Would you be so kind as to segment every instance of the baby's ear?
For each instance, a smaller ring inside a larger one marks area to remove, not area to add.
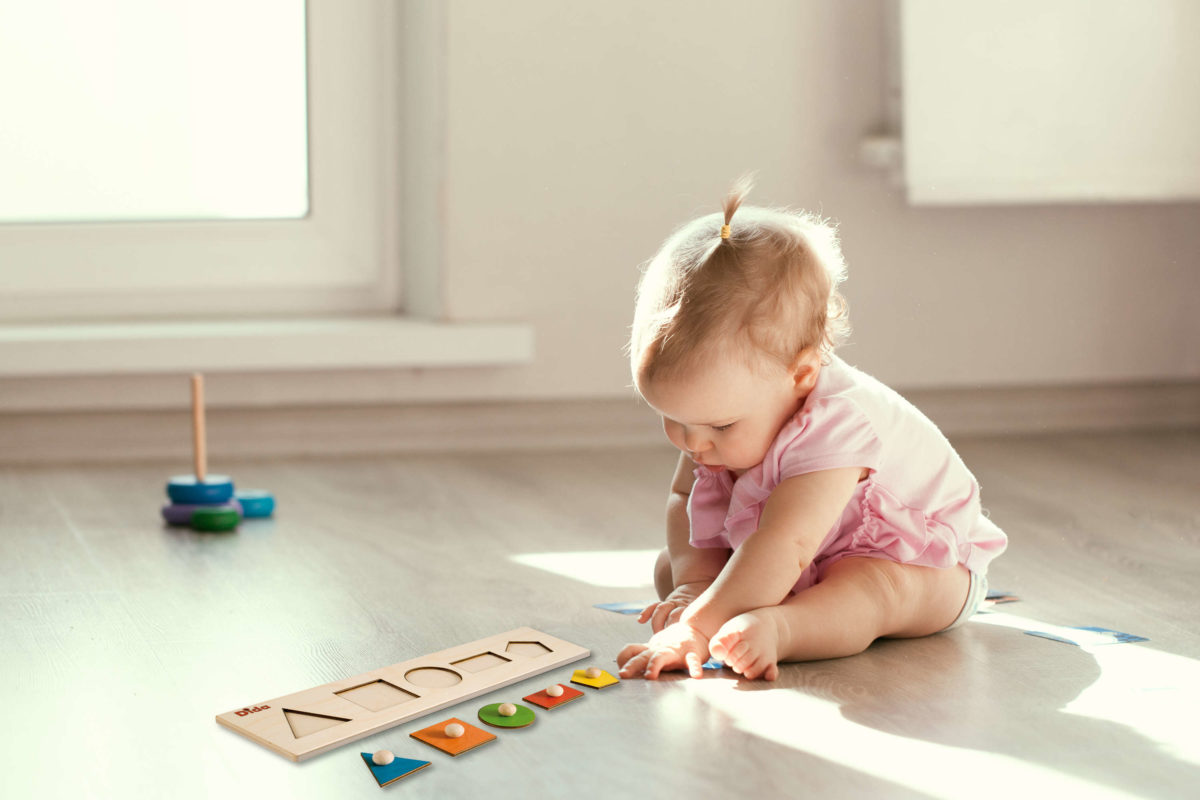
[[[821,365],[819,354],[815,348],[805,348],[797,356],[793,363],[791,372],[797,395],[806,395],[814,388]]]

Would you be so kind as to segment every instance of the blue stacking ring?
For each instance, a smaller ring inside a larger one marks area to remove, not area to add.
[[[227,503],[234,495],[234,484],[228,476],[218,475],[208,475],[203,482],[198,482],[193,475],[172,476],[167,485],[167,493],[173,503],[184,505],[213,505]]]
[[[249,518],[270,517],[275,509],[275,499],[271,493],[264,490],[240,490],[235,493],[237,501],[241,503],[244,518]]]

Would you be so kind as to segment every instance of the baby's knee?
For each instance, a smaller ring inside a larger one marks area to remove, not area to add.
[[[957,616],[967,592],[970,576],[965,567],[939,568],[893,562],[887,559],[862,558],[858,559],[845,559],[843,563],[852,561],[861,563],[849,565],[881,601],[878,607],[881,617],[882,635],[903,638],[924,636],[943,630]]]
[[[675,589],[670,556],[668,551],[665,547],[659,554],[654,570],[654,577],[655,587],[660,600],[664,599]]]

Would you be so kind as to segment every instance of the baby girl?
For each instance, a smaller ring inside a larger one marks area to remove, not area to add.
[[[747,678],[776,679],[780,662],[835,658],[860,653],[879,637],[921,637],[954,628],[969,619],[986,595],[986,567],[1006,547],[1007,537],[981,510],[979,484],[936,425],[897,393],[833,354],[848,331],[844,301],[838,290],[846,271],[834,229],[809,214],[740,205],[750,186],[744,179],[729,193],[723,212],[689,222],[668,239],[646,268],[639,287],[629,352],[636,390],[661,415],[666,436],[682,452],[671,485],[667,508],[667,546],[660,556],[654,576],[660,600],[641,613],[654,632],[648,643],[628,645],[618,656],[622,677],[657,678],[663,670],[686,669],[694,678],[711,655]]]

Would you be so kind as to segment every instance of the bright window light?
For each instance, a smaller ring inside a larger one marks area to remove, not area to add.
[[[0,0],[0,96],[5,102],[0,133],[0,222],[301,218],[308,212],[305,4],[302,0],[179,0],[106,0],[84,3],[77,0]]]
[[[898,784],[932,798],[1016,798],[1030,796],[1032,786],[1039,797],[1084,797],[1090,800],[1135,800],[1138,796],[1039,764],[1003,754],[952,746],[889,733],[844,718],[839,702],[829,701],[794,690],[740,691],[736,679],[683,680],[677,684],[714,708],[728,715],[739,730],[894,784]]]
[[[1194,717],[1179,710],[1200,708],[1200,661],[1156,650],[1145,643],[1120,644],[1090,643],[1085,639],[1080,648],[1092,655],[1101,671],[1099,677],[1063,708],[1063,712],[1118,723],[1129,727],[1156,743],[1175,758],[1200,766],[1200,737],[1196,737]],[[1037,631],[1078,636],[1080,632],[1009,613],[992,612],[975,616],[971,622],[1002,626],[1024,631]]]
[[[653,571],[659,550],[624,550],[620,551],[595,551],[525,554],[510,557],[516,563],[546,571],[596,586],[612,588],[636,588],[653,586]]]

